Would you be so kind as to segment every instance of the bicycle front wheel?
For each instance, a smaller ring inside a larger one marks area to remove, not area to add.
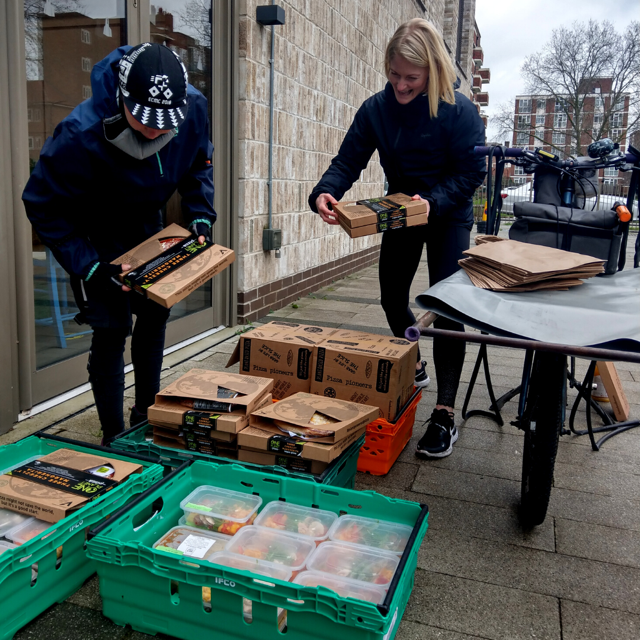
[[[523,456],[520,515],[520,523],[527,529],[541,524],[546,516],[553,482],[555,462],[559,438],[565,420],[567,366],[566,355],[538,352],[534,359],[529,388],[522,421],[525,433]]]

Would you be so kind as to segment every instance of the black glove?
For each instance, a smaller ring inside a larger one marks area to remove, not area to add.
[[[188,229],[198,238],[204,236],[205,242],[212,243],[212,236],[211,229],[210,225],[206,223],[199,220],[195,220]]]
[[[115,265],[105,262],[99,262],[97,268],[84,280],[101,285],[110,285],[121,287],[122,283],[117,278],[118,275],[122,273],[122,265]]]

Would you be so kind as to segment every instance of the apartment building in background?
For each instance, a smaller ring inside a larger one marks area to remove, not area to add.
[[[562,96],[534,95],[519,95],[515,97],[514,127],[512,143],[514,147],[539,147],[563,157],[587,154],[587,146],[595,140],[607,137],[618,143],[622,152],[626,150],[630,94],[613,95],[612,90],[613,78],[597,78],[585,83],[584,90],[580,97],[583,105],[580,117],[579,135],[572,125],[574,113]],[[620,184],[621,176],[616,168],[608,168],[600,171],[599,180],[604,187],[615,187]],[[530,180],[532,176],[526,176],[519,167],[515,167],[513,182],[520,183]]]

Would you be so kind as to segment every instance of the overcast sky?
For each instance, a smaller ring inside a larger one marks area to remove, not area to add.
[[[484,66],[491,69],[491,82],[483,87],[489,94],[489,106],[483,109],[490,117],[502,102],[512,102],[515,95],[526,90],[520,74],[520,70],[525,57],[534,53],[550,39],[553,29],[563,26],[570,26],[576,20],[585,22],[591,19],[601,21],[606,19],[612,22],[618,33],[622,33],[631,21],[640,19],[640,0],[476,0],[476,20],[481,36],[481,44],[484,55]],[[492,140],[494,134],[489,118],[488,140]]]

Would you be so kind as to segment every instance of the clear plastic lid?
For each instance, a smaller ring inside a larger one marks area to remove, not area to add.
[[[305,565],[309,556],[316,546],[312,540],[295,535],[260,527],[251,526],[244,528],[238,532],[227,546],[226,551],[233,553],[260,560],[273,565],[284,566],[293,571],[300,571]]]
[[[8,472],[23,465],[33,461],[41,458],[45,454],[39,454],[33,455],[28,457],[17,463],[13,464],[8,467],[4,468],[5,467],[0,467],[0,475],[6,474]]]
[[[274,501],[267,504],[254,521],[255,526],[265,527],[311,538],[317,543],[321,542],[327,538],[331,526],[338,517],[335,513],[328,511],[286,503],[281,501]]]
[[[339,596],[358,599],[378,604],[382,604],[386,595],[386,588],[381,586],[373,585],[367,585],[338,576],[316,571],[303,571],[297,575],[293,582],[302,586],[315,587],[322,586],[336,592]]]
[[[208,559],[210,563],[240,570],[250,571],[259,575],[269,577],[287,582],[291,580],[292,572],[288,567],[274,565],[269,563],[263,562],[258,559],[235,554],[226,550],[214,554]]]
[[[11,541],[17,545],[21,545],[29,541],[47,529],[56,525],[34,517],[31,517],[10,530],[5,532],[4,537]]]
[[[28,520],[34,516],[30,516],[6,509],[0,508],[0,537],[4,537],[6,532],[7,532]]]
[[[339,542],[328,541],[320,544],[307,562],[307,568],[312,571],[318,571],[365,583],[378,585],[388,588],[400,560],[398,555],[387,551]]]
[[[17,545],[1,540],[0,541],[0,556],[5,552],[11,549],[13,549],[17,547]]]
[[[330,540],[346,542],[389,551],[402,555],[412,531],[411,526],[352,515],[345,515],[340,517],[335,521],[328,534]]]
[[[239,528],[252,523],[263,500],[257,496],[206,485],[203,485],[194,490],[180,503],[180,507],[185,513],[187,525],[218,532],[232,536]]]
[[[224,550],[231,537],[226,535],[186,526],[178,526],[172,528],[153,544],[153,548],[172,553],[206,560],[214,553]]]

